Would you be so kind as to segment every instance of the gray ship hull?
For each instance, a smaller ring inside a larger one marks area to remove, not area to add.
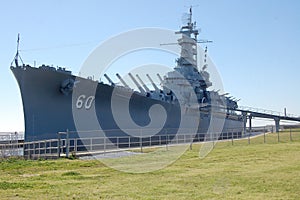
[[[28,66],[26,67],[12,67],[11,69],[17,80],[21,93],[23,105],[25,125],[25,142],[50,139],[57,139],[57,133],[68,130],[73,133],[70,137],[82,137],[77,132],[77,128],[74,119],[74,99],[72,99],[72,91],[68,94],[62,94],[61,89],[62,83],[69,79],[76,80],[82,84],[88,86],[96,87],[95,98],[94,100],[97,119],[102,129],[107,137],[120,137],[128,135],[123,131],[124,127],[120,128],[114,119],[111,107],[111,98],[114,87],[112,86],[87,79],[77,77],[65,72],[61,72],[51,68],[35,68]],[[163,128],[158,134],[160,135],[167,134],[175,134],[179,126],[181,118],[181,110],[179,105],[152,99],[134,92],[130,98],[129,107],[130,115],[135,123],[140,126],[145,126],[150,122],[149,109],[152,105],[158,104],[164,107],[167,113],[167,118]],[[223,132],[235,131],[241,134],[243,129],[243,122],[240,116],[236,115],[229,116],[228,113],[225,117]],[[218,114],[213,116],[209,113],[201,113],[200,122],[198,125],[198,134],[205,134],[210,124],[212,117],[219,118]],[[94,129],[87,125],[83,131],[89,131]],[[89,120],[87,117],[86,124],[89,124]],[[129,125],[126,129],[132,129]]]

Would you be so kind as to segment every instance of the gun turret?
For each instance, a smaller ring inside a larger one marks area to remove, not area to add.
[[[142,86],[138,83],[131,73],[128,73],[128,74],[132,80],[138,88],[139,89],[141,93],[146,93]]]
[[[104,76],[109,82],[112,86],[115,86],[115,83],[111,80],[107,74],[104,74]]]
[[[153,81],[149,75],[150,74],[146,74],[146,75],[152,84],[154,88],[156,91],[160,91],[160,90]]]
[[[157,73],[157,75],[161,83],[163,82],[163,80],[161,76],[159,76],[161,75]]]
[[[137,73],[136,76],[144,88],[145,88],[146,92],[147,92],[151,91],[149,89],[139,76]]]
[[[127,83],[123,80],[121,76],[117,73],[116,75],[124,86],[127,88],[130,88]]]

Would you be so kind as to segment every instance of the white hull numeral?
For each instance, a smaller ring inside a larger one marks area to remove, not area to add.
[[[87,110],[91,108],[95,99],[95,97],[94,96],[90,96],[86,97],[86,95],[80,95],[77,99],[76,104],[76,108],[79,109],[83,108],[83,107]]]

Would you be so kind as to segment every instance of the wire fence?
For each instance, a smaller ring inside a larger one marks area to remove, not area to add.
[[[277,133],[271,133],[270,130],[265,127],[254,129],[250,132],[243,133],[239,130],[232,130],[218,134],[211,133],[201,134],[192,134],[188,132],[184,134],[172,134],[156,135],[148,137],[134,137],[130,136],[124,137],[98,137],[76,138],[72,138],[72,132],[65,131],[59,133],[57,139],[27,142],[22,142],[22,138],[16,134],[12,134],[4,140],[0,141],[0,157],[22,156],[26,159],[37,159],[41,158],[50,159],[55,159],[61,157],[66,157],[89,156],[95,154],[103,154],[110,152],[132,149],[137,149],[142,152],[149,147],[163,147],[167,149],[171,145],[189,144],[191,149],[193,144],[205,141],[222,141],[227,142],[228,145],[240,145],[263,144],[271,144],[287,142],[300,141],[300,129],[287,129]]]

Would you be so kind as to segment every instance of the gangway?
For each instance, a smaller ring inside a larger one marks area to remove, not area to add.
[[[282,120],[300,122],[300,116],[292,115],[293,114],[282,113],[274,111],[256,108],[247,107],[243,106],[238,107],[240,108],[234,109],[234,111],[238,111],[242,113],[244,122],[244,133],[246,129],[247,118],[248,120],[249,118],[249,128],[251,131],[252,127],[252,119],[253,117],[269,119],[274,119],[275,123],[275,128],[276,132],[279,132],[280,122],[280,120]]]

